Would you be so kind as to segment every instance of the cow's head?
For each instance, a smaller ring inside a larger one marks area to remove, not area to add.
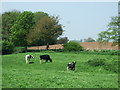
[[[32,55],[29,56],[32,58],[34,58],[34,56]]]
[[[71,62],[74,64],[76,64],[76,61]]]

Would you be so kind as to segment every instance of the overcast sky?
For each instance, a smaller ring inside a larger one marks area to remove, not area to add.
[[[112,16],[117,16],[118,14],[118,3],[116,2],[3,2],[2,5],[2,12],[10,11],[15,9],[21,11],[29,11],[36,12],[41,11],[49,14],[50,15],[59,15],[60,19],[60,24],[61,24],[66,27],[64,27],[65,32],[64,33],[62,36],[63,37],[67,37],[71,40],[77,40],[84,39],[90,37],[97,39],[98,32],[99,33],[107,29],[107,26],[110,21]]]

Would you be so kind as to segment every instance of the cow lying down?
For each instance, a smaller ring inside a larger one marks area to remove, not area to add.
[[[76,61],[73,62],[68,64],[67,67],[67,71],[70,70],[71,70],[75,71],[75,67]]]
[[[29,64],[30,59],[35,57],[32,55],[27,55],[25,56],[26,64]]]
[[[52,62],[52,60],[49,55],[41,55],[40,58],[40,64],[42,64],[42,59],[46,60],[47,63],[49,59],[50,62]]]

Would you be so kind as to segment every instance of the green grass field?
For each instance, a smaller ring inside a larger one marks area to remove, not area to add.
[[[99,58],[103,59],[106,58],[112,60],[117,60],[117,57],[119,56],[113,55],[99,55],[91,54],[73,53],[54,52],[33,52],[29,53],[21,53],[17,54],[3,55],[2,58],[2,87],[5,88],[118,88],[118,74],[114,72],[105,70],[102,66],[95,67],[88,65],[87,61],[91,59]],[[53,60],[53,61],[51,64],[50,62],[46,63],[45,62],[44,60],[42,64],[39,63],[39,56],[44,54],[49,54]],[[76,61],[76,71],[67,71],[66,68],[68,63],[73,61]],[[27,54],[31,54],[35,56],[36,57],[29,62],[33,62],[35,63],[27,64],[25,62],[25,55]]]

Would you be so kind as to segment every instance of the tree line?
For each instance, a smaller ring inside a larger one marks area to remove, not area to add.
[[[5,12],[1,15],[0,14],[0,18],[2,18],[2,27],[1,26],[0,28],[2,28],[2,42],[1,40],[0,44],[2,44],[2,52],[5,53],[11,53],[14,49],[14,47],[21,47],[34,46],[38,46],[45,45],[47,46],[46,49],[48,49],[50,45],[59,43],[60,44],[64,44],[68,42],[69,41],[67,37],[60,38],[64,31],[63,29],[63,25],[59,23],[60,18],[57,16],[51,16],[48,14],[44,12],[34,12],[34,13],[30,11],[26,11],[22,12],[14,10],[15,11],[11,11]],[[104,31],[99,33],[98,35],[98,39],[96,40],[95,40],[90,37],[89,37],[86,39],[81,39],[80,42],[96,42],[94,41],[101,42],[106,42],[113,41],[116,45],[116,43],[120,45],[120,29],[120,17],[116,16],[117,17],[112,17],[110,22],[108,24],[108,29]]]
[[[58,43],[65,43],[69,40],[68,39],[67,37],[61,38],[58,41],[58,37],[60,37],[64,31],[63,29],[63,25],[59,23],[59,19],[60,20],[58,16],[50,16],[49,14],[42,12],[34,12],[34,13],[30,11],[26,11],[22,12],[14,10],[15,11],[4,12],[2,15],[2,42],[3,48],[2,46],[2,51],[7,52],[11,51],[14,47],[23,47],[32,46],[47,45],[47,50],[49,47],[49,45]],[[9,49],[8,51],[8,48],[11,48],[11,50]],[[61,41],[62,39],[62,42]]]

